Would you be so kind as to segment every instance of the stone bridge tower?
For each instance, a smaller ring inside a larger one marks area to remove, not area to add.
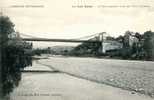
[[[101,41],[101,46],[99,50],[99,51],[101,54],[105,53],[104,44],[104,34],[106,34],[106,32],[101,32],[103,33],[99,33],[99,41]]]

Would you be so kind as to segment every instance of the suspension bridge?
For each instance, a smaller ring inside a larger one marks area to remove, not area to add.
[[[105,50],[121,48],[121,45],[118,44],[118,42],[116,46],[114,42],[114,45],[111,44],[115,41],[111,41],[106,39],[107,36],[111,36],[105,32],[100,32],[102,33],[98,33],[90,35],[84,36],[77,38],[65,39],[49,38],[43,38],[30,35],[29,35],[22,33],[17,33],[17,38],[21,40],[21,41],[25,41],[40,42],[65,42],[76,43],[80,42],[81,44],[82,42],[86,43],[84,42],[89,43],[101,43],[101,45],[99,49],[100,53],[104,53],[107,51]],[[112,45],[109,45],[110,44]]]
[[[106,32],[101,32],[103,33],[98,33],[90,35],[77,38],[69,39],[59,39],[55,38],[57,39],[45,38],[36,37],[31,35],[27,35],[22,33],[20,33],[20,36],[21,40],[26,41],[42,41],[46,42],[44,41],[49,42],[89,42],[96,43],[104,41],[103,40],[104,34],[106,34]],[[22,38],[21,36],[28,37],[26,38]]]

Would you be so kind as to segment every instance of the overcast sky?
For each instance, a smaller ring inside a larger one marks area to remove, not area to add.
[[[3,8],[3,12],[4,14],[9,16],[16,26],[15,25],[16,30],[17,30],[22,33],[39,37],[56,38],[75,38],[93,34],[101,32],[106,32],[112,36],[117,36],[124,33],[125,31],[130,30],[136,32],[136,31],[142,33],[145,31],[150,30],[154,30],[154,1],[152,0],[5,0],[1,0],[0,3],[1,8]],[[139,5],[137,6],[145,5],[150,7],[128,7],[130,8],[122,7],[111,7],[113,8],[105,7],[98,7],[99,4],[99,6],[110,5]],[[77,7],[72,8],[72,5],[82,4],[80,3],[84,4],[93,5],[93,8],[75,8]],[[39,7],[14,7],[16,6],[20,6],[22,5],[27,6],[25,5],[41,6]]]

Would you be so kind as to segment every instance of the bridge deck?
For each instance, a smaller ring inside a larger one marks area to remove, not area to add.
[[[95,40],[83,40],[69,39],[53,39],[39,38],[22,38],[23,41],[40,41],[44,42],[42,41],[47,42],[51,42],[49,41],[54,42],[86,42],[95,43],[99,43],[101,41]]]

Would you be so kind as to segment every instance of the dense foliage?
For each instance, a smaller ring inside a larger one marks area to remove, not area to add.
[[[5,51],[3,53],[2,70],[3,71],[2,74],[3,90],[3,94],[5,95],[9,93],[13,90],[14,87],[18,86],[18,84],[21,78],[21,70],[25,67],[31,65],[32,65],[32,61],[31,54],[26,53],[25,48],[24,46],[20,45],[21,46],[15,45],[14,46],[14,42],[12,43],[10,44],[12,45],[6,45],[4,49]],[[26,44],[30,46],[28,43]]]
[[[9,17],[4,16],[0,16],[0,26],[1,44],[1,56],[2,60],[1,64],[2,68],[1,67],[2,73],[1,73],[3,93],[4,96],[8,94],[12,91],[14,87],[18,86],[18,84],[21,78],[21,69],[22,69],[27,66],[32,64],[31,58],[31,54],[27,52],[28,50],[32,49],[32,45],[28,43],[24,42],[21,41],[17,39],[12,41],[10,39],[9,41],[8,35],[13,33],[14,31],[15,33],[14,26],[14,25],[9,18]]]
[[[70,53],[70,55],[81,56],[81,55],[84,56],[98,56],[100,54],[99,51],[101,44],[102,43],[97,42],[99,43],[94,43],[86,42],[88,43],[84,43],[80,45],[73,49]]]

